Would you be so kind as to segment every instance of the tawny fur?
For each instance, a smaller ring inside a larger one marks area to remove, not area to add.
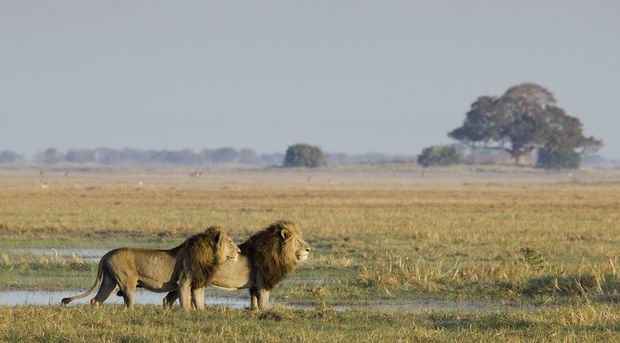
[[[113,291],[120,288],[119,294],[125,297],[125,304],[129,307],[133,307],[135,287],[140,287],[157,292],[165,292],[178,289],[178,283],[181,277],[185,280],[191,281],[191,289],[202,288],[209,284],[217,267],[228,260],[234,260],[238,258],[239,249],[230,239],[221,227],[210,227],[205,232],[192,236],[180,245],[172,249],[166,250],[126,248],[115,249],[104,255],[99,263],[96,280],[94,284],[86,293],[72,297],[62,299],[62,304],[67,304],[72,301],[90,295],[99,287],[97,295],[91,300],[91,304],[98,304],[104,302]]]
[[[242,289],[249,289],[251,297],[251,309],[256,310],[267,310],[270,291],[282,281],[288,274],[294,270],[299,263],[307,259],[311,248],[302,238],[301,230],[293,223],[288,221],[279,221],[253,235],[245,242],[239,246],[241,253],[237,261],[223,264],[214,274],[211,283],[214,287],[227,290]],[[179,292],[171,291],[164,299],[164,306],[171,306],[179,296]]]

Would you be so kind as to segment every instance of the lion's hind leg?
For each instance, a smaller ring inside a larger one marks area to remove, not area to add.
[[[102,283],[101,287],[99,288],[98,292],[94,298],[89,302],[93,305],[97,305],[102,303],[117,289],[117,285],[114,279],[106,272],[104,272]]]
[[[123,294],[124,302],[127,308],[133,309],[135,300],[135,294],[137,283],[137,279],[133,279],[129,280],[125,280],[127,281],[119,284],[120,287]]]
[[[178,299],[178,291],[174,290],[176,291],[171,291],[164,297],[163,302],[163,306],[167,308],[171,308],[176,300]]]

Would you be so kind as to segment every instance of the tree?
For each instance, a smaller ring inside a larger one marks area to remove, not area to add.
[[[318,147],[306,144],[294,144],[296,145],[289,146],[286,152],[284,162],[284,167],[315,167],[326,166],[327,164],[323,151]]]
[[[462,159],[460,154],[459,154],[454,146],[431,146],[424,149],[417,159],[418,163],[425,167],[432,166],[443,166],[455,164],[459,163]]]
[[[563,109],[556,106],[556,100],[552,93],[543,87],[535,84],[527,83],[509,88],[501,97],[481,96],[471,105],[471,109],[466,115],[463,125],[448,133],[448,136],[474,148],[494,149],[506,151],[514,158],[516,164],[520,163],[522,157],[529,155],[535,150],[543,147],[553,137],[558,141],[562,141],[565,147],[577,150],[582,154],[595,152],[602,146],[602,142],[592,137],[584,137],[580,119],[566,115]]]

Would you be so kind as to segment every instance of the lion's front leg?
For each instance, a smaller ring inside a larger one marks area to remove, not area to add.
[[[205,298],[204,297],[205,289],[206,288],[202,287],[200,288],[196,288],[191,291],[192,295],[192,299],[194,307],[199,310],[203,310],[205,306],[204,303]]]
[[[261,311],[267,310],[268,306],[270,291],[265,288],[265,284],[262,275],[258,272],[254,277],[253,285],[250,289],[251,299],[251,309],[254,311],[260,310]]]
[[[268,305],[270,293],[270,291],[265,289],[255,288],[250,288],[251,302],[251,310],[256,311],[263,311],[268,309]]]
[[[268,305],[269,301],[270,291],[265,289],[259,289],[258,292],[257,303],[258,301],[258,308],[259,310],[264,311],[268,309]]]
[[[191,279],[186,277],[182,277],[178,282],[178,287],[179,297],[180,303],[183,308],[187,310],[191,309],[192,304],[191,303],[191,297],[192,299],[191,292]]]

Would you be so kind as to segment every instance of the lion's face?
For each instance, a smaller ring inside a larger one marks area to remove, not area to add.
[[[240,251],[237,245],[233,242],[231,238],[226,235],[220,239],[219,255],[222,257],[221,259],[226,261],[237,262]]]
[[[305,242],[301,236],[297,234],[291,234],[285,238],[284,246],[284,250],[291,252],[293,252],[298,262],[302,262],[308,259],[311,248],[307,242]]]

